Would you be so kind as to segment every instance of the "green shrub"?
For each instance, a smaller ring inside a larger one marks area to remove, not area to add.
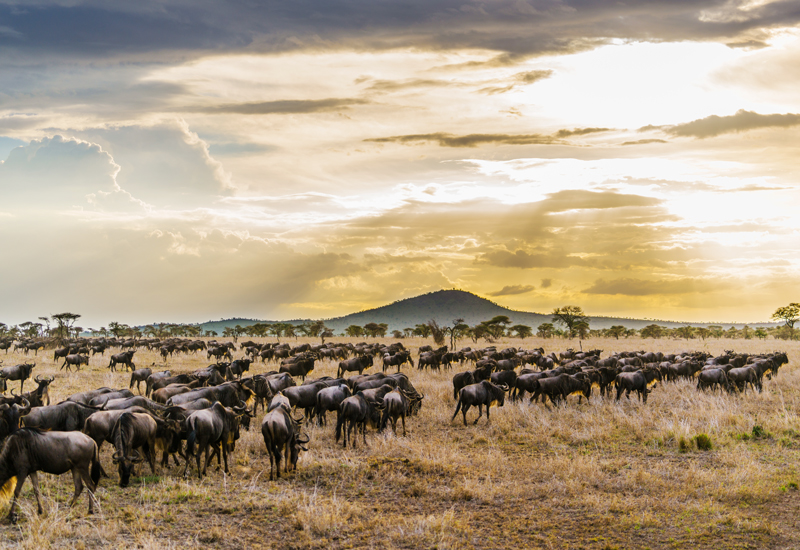
[[[699,450],[711,450],[712,444],[710,437],[706,434],[702,433],[697,435],[693,438]]]
[[[682,435],[679,439],[679,451],[682,452],[687,452],[691,449],[691,445]]]

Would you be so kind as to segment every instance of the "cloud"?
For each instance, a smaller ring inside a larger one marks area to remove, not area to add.
[[[100,206],[102,202],[114,201],[117,206],[127,210],[144,205],[121,189],[116,180],[120,167],[109,153],[96,143],[56,135],[51,138],[43,138],[12,149],[7,158],[0,166],[0,196],[4,205],[12,205],[15,209],[24,211],[54,209],[63,211],[78,208],[87,208],[91,205]]]
[[[642,139],[640,140],[623,142],[621,145],[623,146],[638,145],[644,145],[658,143],[668,143],[668,141],[661,139]]]
[[[580,291],[585,294],[622,295],[631,296],[667,295],[710,292],[727,288],[727,284],[718,280],[712,281],[703,279],[687,278],[672,280],[649,280],[629,278],[622,278],[611,280],[598,279],[590,286]]]
[[[437,143],[440,147],[471,148],[489,144],[494,145],[526,145],[549,144],[566,144],[565,137],[580,136],[589,134],[609,131],[609,128],[578,128],[570,130],[563,129],[551,135],[541,134],[469,134],[460,136],[448,133],[413,134],[376,138],[364,139],[365,142],[383,143],[418,144],[429,142]]]
[[[511,77],[511,83],[501,86],[492,86],[480,89],[479,92],[490,94],[490,95],[509,92],[521,85],[529,85],[552,76],[553,71],[548,69],[544,69],[542,70],[535,70],[518,73]]]
[[[528,293],[535,290],[535,286],[531,285],[508,285],[497,291],[488,293],[489,296],[497,296],[516,295]]]
[[[369,104],[368,100],[351,98],[327,98],[318,100],[278,100],[274,101],[228,104],[204,107],[187,107],[184,111],[211,114],[233,114],[256,115],[281,114],[304,114],[342,110],[357,105]]]
[[[552,279],[549,278],[545,278],[541,280],[541,287],[545,289],[551,287],[552,285]]]
[[[530,253],[523,250],[516,250],[514,253],[507,250],[498,250],[479,255],[475,262],[479,264],[483,263],[498,267],[509,268],[529,269],[534,268],[565,268],[575,266],[584,265],[587,263],[579,257],[567,255],[562,252],[536,253]]]
[[[713,115],[686,123],[670,126],[660,127],[664,132],[677,137],[693,137],[701,139],[732,133],[738,133],[761,128],[785,128],[800,125],[800,114],[793,113],[764,115],[743,109],[730,116],[721,116]],[[656,127],[644,127],[651,130]]]

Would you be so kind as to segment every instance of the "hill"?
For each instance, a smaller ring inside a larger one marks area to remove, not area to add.
[[[434,320],[441,325],[451,325],[454,319],[462,319],[471,326],[499,315],[507,315],[513,324],[524,324],[536,329],[540,324],[552,322],[551,315],[539,313],[513,310],[469,292],[458,290],[442,290],[397,301],[384,306],[325,320],[326,325],[339,334],[350,325],[362,326],[371,322],[388,324],[390,330],[401,330]],[[590,318],[590,328],[595,329],[609,328],[614,325],[621,325],[630,328],[640,329],[652,323],[671,328],[689,325],[683,322],[596,316]],[[237,325],[246,326],[259,322],[270,323],[277,321],[247,319],[228,319],[201,324],[204,330],[214,330],[221,334],[224,327]],[[296,319],[283,322],[299,324],[309,320]],[[774,326],[768,323],[752,323],[750,327],[767,326]],[[715,323],[690,323],[694,326],[707,326]],[[745,325],[740,323],[732,325],[740,328]],[[732,324],[724,323],[726,328]]]

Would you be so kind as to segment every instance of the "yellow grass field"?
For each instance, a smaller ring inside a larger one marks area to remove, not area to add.
[[[624,398],[618,404],[595,393],[588,404],[571,397],[567,406],[553,409],[523,401],[492,410],[491,422],[464,427],[460,416],[453,421],[452,375],[468,366],[436,374],[403,368],[425,397],[420,415],[407,420],[408,437],[368,432],[368,446],[344,449],[334,441],[333,413],[326,428],[309,427],[309,452],[301,455],[297,472],[272,483],[258,417],[250,432],[243,432],[232,458],[230,477],[212,467],[201,482],[195,472],[185,481],[178,466],[151,476],[148,465],[140,464],[130,487],[121,490],[108,444],[100,455],[110,478],[102,478],[97,494],[101,513],[88,517],[86,492],[72,511],[67,506],[73,490],[71,476],[41,476],[45,514],[37,516],[30,481],[22,493],[19,525],[0,524],[0,546],[14,548],[440,548],[593,548],[800,548],[800,390],[800,343],[769,340],[584,340],[583,348],[602,348],[604,357],[617,350],[663,351],[700,350],[716,354],[728,349],[750,353],[787,351],[790,361],[760,394],[734,395],[699,392],[691,381],[659,384],[646,404]],[[64,375],[48,350],[40,352],[34,374],[57,376],[50,389],[53,404],[73,393],[103,386],[128,388],[130,373],[109,373],[107,356],[96,356],[80,372]],[[577,341],[532,339],[499,341],[496,346],[543,347],[548,352],[579,346]],[[167,365],[174,373],[190,371],[211,363],[201,354],[172,358]],[[163,365],[155,352],[137,351],[136,366]],[[336,375],[336,363],[321,361],[311,376]],[[707,433],[713,449],[699,451],[692,438]],[[0,355],[6,366],[24,361],[25,355]],[[418,346],[432,342],[415,339],[402,341],[417,356]],[[250,374],[276,370],[278,366],[255,363]]]

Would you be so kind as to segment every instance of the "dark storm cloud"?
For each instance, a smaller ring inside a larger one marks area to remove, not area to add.
[[[227,104],[214,106],[191,108],[184,109],[189,112],[198,112],[210,114],[235,114],[256,115],[279,114],[306,114],[310,113],[334,111],[346,109],[354,105],[361,105],[369,102],[365,100],[349,98],[329,98],[318,100],[280,100],[274,101]]]
[[[382,49],[412,46],[431,49],[482,48],[515,55],[577,52],[617,38],[660,41],[719,40],[737,47],[756,45],[765,38],[764,29],[794,26],[800,19],[800,6],[795,0],[784,0],[753,7],[743,0],[734,0],[598,2],[594,0],[501,0],[493,2],[462,0],[376,2],[369,0],[232,1],[188,0],[123,2],[113,3],[94,0],[64,2],[3,0],[0,4],[0,48],[67,56],[93,58],[167,51],[182,56],[191,56],[193,51],[220,52],[247,49],[259,51],[330,48]]]
[[[765,115],[741,109],[731,116],[721,116],[713,115],[686,123],[659,128],[665,132],[676,137],[693,137],[701,139],[718,136],[723,134],[736,133],[765,128],[785,128],[800,125],[800,114],[791,113],[781,114],[771,114]],[[648,129],[653,129],[656,127],[644,127]]]
[[[535,286],[531,285],[508,285],[497,291],[488,293],[488,295],[495,297],[500,296],[515,295],[524,294],[535,290]]]
[[[530,145],[553,144],[566,144],[565,138],[575,136],[581,136],[590,134],[611,131],[607,128],[578,128],[570,130],[563,129],[553,134],[476,134],[458,135],[442,132],[423,134],[413,134],[366,139],[363,141],[378,143],[422,144],[429,142],[437,143],[440,147],[463,148],[471,148],[483,145]]]

